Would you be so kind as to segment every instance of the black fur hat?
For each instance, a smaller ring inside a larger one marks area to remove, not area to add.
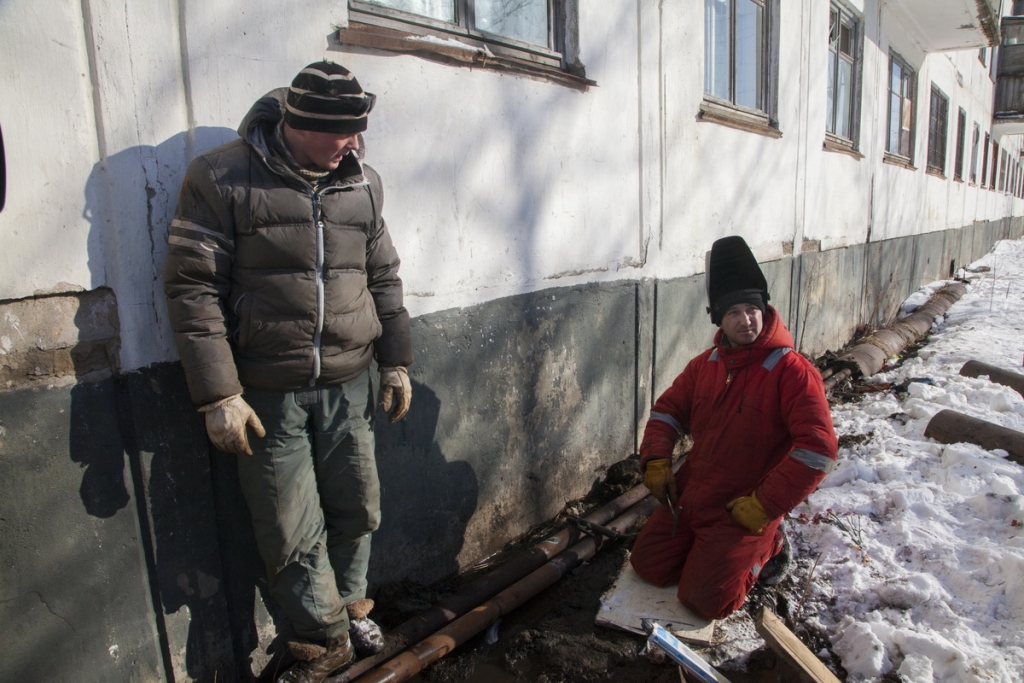
[[[737,303],[748,303],[758,306],[764,314],[770,297],[767,288],[767,282],[751,250],[741,236],[728,236],[715,241],[706,259],[706,282],[709,305],[707,309],[714,325],[720,325],[724,312]]]

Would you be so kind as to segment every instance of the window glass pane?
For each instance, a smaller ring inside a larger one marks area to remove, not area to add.
[[[1024,24],[1014,22],[1013,24],[1008,22],[1001,25],[1002,41],[1001,45],[1015,45],[1024,43]]]
[[[839,44],[841,53],[848,56],[852,56],[853,42],[853,33],[849,24],[844,23],[841,28],[841,32]]]
[[[893,92],[902,94],[901,90],[902,74],[902,68],[900,64],[894,60],[891,63],[891,83],[890,87]]]
[[[366,2],[412,13],[442,21],[456,23],[455,0],[365,0]]]
[[[547,47],[549,43],[548,12],[548,0],[475,0],[475,23],[477,29],[483,31],[515,39],[536,45]]]
[[[830,49],[829,54],[829,62],[827,88],[827,108],[826,131],[835,133],[834,118],[834,111],[835,93],[834,84],[835,82],[836,56]]]
[[[905,98],[902,104],[902,115],[900,145],[899,150],[901,155],[910,156],[910,139],[912,112],[912,103],[909,98]]]
[[[902,100],[897,93],[891,93],[890,99],[889,132],[887,150],[894,153],[899,153],[899,138],[901,114],[900,108]]]
[[[730,61],[729,36],[730,12],[729,0],[705,0],[705,54],[704,89],[706,93],[725,100],[731,99],[729,85]]]
[[[761,64],[763,28],[763,8],[751,0],[736,0],[736,20],[735,24],[736,46],[736,104],[757,109],[761,108],[762,73]]]
[[[852,64],[841,58],[838,65],[838,77],[836,85],[836,134],[847,138],[851,138],[850,121],[851,117],[850,112],[852,96]]]

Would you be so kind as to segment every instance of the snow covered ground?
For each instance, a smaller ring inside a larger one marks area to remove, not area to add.
[[[901,680],[913,683],[981,681],[1007,683],[1024,682],[1024,468],[1008,460],[1005,453],[967,444],[943,445],[923,436],[931,416],[947,408],[1024,432],[1024,396],[984,378],[970,379],[957,374],[965,362],[972,359],[1024,373],[1024,241],[1001,241],[988,255],[968,267],[969,291],[932,328],[931,341],[913,358],[868,380],[877,383],[906,384],[906,391],[873,393],[834,408],[833,418],[841,443],[838,466],[809,499],[795,510],[788,528],[799,555],[818,559],[801,617],[828,635],[851,681]],[[936,283],[916,293],[904,308],[920,305],[944,282]]]

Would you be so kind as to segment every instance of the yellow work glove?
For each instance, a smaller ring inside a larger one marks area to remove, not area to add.
[[[671,465],[671,458],[656,458],[647,461],[643,475],[643,483],[649,490],[652,496],[663,504],[673,506],[678,496],[675,478]]]
[[[761,533],[770,520],[764,508],[756,496],[756,492],[752,492],[750,496],[739,497],[727,503],[726,508],[737,522],[755,533]]]
[[[252,451],[249,445],[246,427],[251,427],[254,433],[261,438],[266,434],[264,427],[252,408],[245,402],[239,394],[200,407],[198,412],[205,413],[206,429],[210,439],[219,450],[230,453],[252,455]]]
[[[380,367],[381,401],[382,409],[386,412],[390,411],[388,419],[392,424],[402,419],[408,411],[410,406],[412,390],[406,367],[396,366],[398,367]],[[393,411],[392,404],[393,399],[395,403]]]

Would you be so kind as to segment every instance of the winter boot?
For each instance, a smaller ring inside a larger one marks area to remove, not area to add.
[[[775,541],[775,551],[771,558],[766,562],[758,577],[758,583],[767,586],[775,586],[790,572],[792,563],[792,550],[788,536],[780,525],[776,532]]]
[[[347,607],[350,620],[349,636],[359,657],[366,657],[378,653],[384,649],[385,645],[383,634],[379,626],[367,616],[375,605],[371,599],[362,598],[349,603]]]
[[[355,651],[347,633],[338,638],[328,639],[325,644],[302,640],[289,641],[288,646],[292,654],[298,661],[277,679],[277,683],[319,683],[329,676],[350,664],[355,659]]]

